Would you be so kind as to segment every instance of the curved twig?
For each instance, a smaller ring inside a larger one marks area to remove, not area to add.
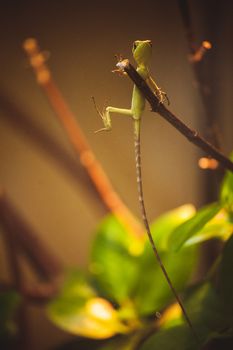
[[[191,142],[200,148],[204,151],[209,155],[218,161],[225,168],[233,172],[233,162],[225,156],[215,147],[209,142],[199,135],[197,131],[192,129],[189,127],[162,104],[143,79],[138,73],[135,68],[131,65],[128,59],[126,59],[122,61],[121,60],[120,64],[122,68],[128,75],[134,83],[140,90],[143,94],[151,106],[152,112],[156,112],[165,119],[182,134]]]

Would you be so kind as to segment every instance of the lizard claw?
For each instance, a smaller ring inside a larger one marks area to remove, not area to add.
[[[170,102],[170,101],[166,93],[164,91],[163,92],[161,88],[158,88],[156,91],[156,95],[159,100],[159,103],[164,103],[166,101],[169,106]]]
[[[104,131],[110,131],[111,129],[111,127],[106,127],[102,128],[98,130],[94,131],[94,133],[98,133]]]
[[[105,126],[102,128],[96,131],[93,132],[96,133],[104,131],[110,131],[111,129],[111,123],[107,122],[106,121],[105,113],[106,109],[104,106],[102,114],[96,104],[95,99],[92,95],[92,101],[93,99],[94,106],[97,112],[101,118]]]
[[[96,111],[101,118],[103,121],[104,119],[104,112],[101,113],[99,109],[96,104],[94,96],[92,96],[92,98],[94,105]],[[106,108],[102,109],[105,110],[105,109]]]
[[[124,76],[128,74],[125,72],[120,68],[112,70],[112,73],[116,73],[120,76],[122,76],[120,77]]]
[[[117,65],[116,63],[117,69],[112,70],[113,73],[117,73],[118,75],[122,77],[123,76],[127,75],[127,73],[122,68],[119,63],[121,63],[123,61],[123,57],[122,54],[115,54],[115,56],[117,60]]]

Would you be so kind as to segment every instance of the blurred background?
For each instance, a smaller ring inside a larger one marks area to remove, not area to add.
[[[232,117],[233,61],[232,33],[233,5],[232,1],[189,1],[194,39],[197,47],[205,40],[211,41],[212,47],[205,55],[197,72],[195,64],[190,62],[190,44],[181,9],[185,1],[135,1],[116,2],[106,1],[80,2],[72,0],[30,1],[1,1],[0,8],[0,160],[0,186],[23,217],[34,229],[46,245],[61,261],[66,266],[80,266],[85,268],[95,227],[107,212],[100,198],[93,189],[75,154],[65,133],[41,88],[37,83],[22,46],[25,39],[33,37],[37,39],[40,47],[46,54],[53,78],[59,88],[85,135],[96,157],[101,164],[118,194],[134,214],[140,219],[135,174],[132,122],[126,118],[113,115],[113,132],[97,134],[93,132],[103,126],[90,97],[94,96],[100,109],[105,104],[128,109],[131,100],[132,82],[128,79],[112,74],[116,61],[115,54],[120,54],[132,60],[131,47],[135,39],[150,39],[153,43],[153,57],[151,65],[151,74],[157,83],[167,94],[171,102],[169,109],[191,127],[196,129],[228,155],[233,147],[232,133],[233,129]],[[168,210],[186,203],[192,203],[198,207],[213,199],[217,191],[215,174],[210,170],[199,169],[198,160],[205,155],[159,116],[150,112],[149,105],[143,118],[142,135],[142,154],[145,201],[150,221]],[[40,307],[31,306],[30,326],[35,344],[33,349],[50,349],[68,336],[57,331],[44,317]],[[59,154],[47,151],[40,136],[36,136],[35,128],[40,128],[59,148]],[[0,272],[3,279],[9,279],[9,272],[2,235],[1,234]],[[62,154],[71,167],[58,159]],[[204,85],[200,88],[198,84],[198,73]],[[38,324],[41,328],[38,335]]]

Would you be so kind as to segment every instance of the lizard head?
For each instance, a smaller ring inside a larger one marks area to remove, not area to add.
[[[134,59],[138,65],[142,64],[144,65],[148,65],[149,62],[152,54],[152,44],[151,40],[138,40],[134,41],[132,50]]]

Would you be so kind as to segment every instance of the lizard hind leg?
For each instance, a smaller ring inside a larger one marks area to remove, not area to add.
[[[152,78],[153,77],[149,77],[147,80],[149,87],[151,87],[151,88],[156,96],[159,100],[159,103],[164,103],[166,101],[168,104],[169,106],[170,102],[169,99],[166,93],[167,92],[161,91],[163,90],[159,87],[158,86]]]
[[[101,114],[95,103],[95,107],[103,122],[104,126],[104,127],[99,130],[95,131],[97,132],[102,131],[107,131],[111,130],[112,127],[111,122],[111,113],[114,113],[128,116],[132,117],[133,115],[132,110],[130,109],[126,109],[113,107],[109,106],[105,108]]]

